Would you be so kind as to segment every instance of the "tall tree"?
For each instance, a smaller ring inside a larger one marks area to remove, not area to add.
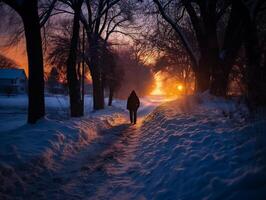
[[[23,23],[23,28],[25,36],[26,44],[26,48],[28,60],[28,71],[29,75],[28,79],[28,123],[36,123],[38,119],[42,118],[45,114],[44,93],[44,81],[43,58],[41,28],[45,25],[49,18],[57,1],[58,0],[51,0],[43,2],[42,0],[2,0],[5,4],[9,6],[18,13]],[[18,31],[15,38],[21,39],[21,34],[23,34],[23,31]],[[39,17],[39,10],[43,11]],[[39,7],[38,3],[41,3],[41,6]]]
[[[123,33],[116,29],[122,26],[126,26],[126,23],[133,20],[131,11],[132,9],[133,2],[126,0],[127,1],[115,0],[102,0],[92,1],[86,0],[86,4],[87,10],[81,20],[85,27],[89,46],[88,51],[88,55],[86,61],[91,73],[93,84],[93,108],[96,110],[104,108],[104,75],[103,70],[101,67],[99,58],[100,56],[101,46],[100,44],[102,40],[105,44],[109,39],[111,34],[115,32]]]
[[[232,70],[233,65],[235,62],[236,57],[243,43],[245,33],[245,29],[247,24],[247,16],[244,12],[244,7],[240,0],[233,0],[231,6],[231,10],[228,21],[225,31],[225,34],[219,55],[216,68],[213,69],[212,77],[212,83],[210,89],[213,94],[225,96],[228,89],[229,81],[229,76]]]
[[[42,42],[40,30],[40,25],[38,11],[38,0],[24,0],[20,1],[12,0],[3,0],[4,4],[5,3],[15,10],[21,17],[23,22],[26,41],[26,46],[28,58],[29,67],[28,93],[29,97],[28,114],[28,123],[36,123],[37,120],[41,118],[45,115],[44,94],[44,78],[43,63]]]
[[[221,48],[219,44],[218,34],[217,32],[219,21],[224,14],[231,5],[231,1],[206,0],[202,1],[170,1],[163,4],[163,1],[155,0],[154,1],[157,7],[162,16],[172,27],[178,35],[189,55],[192,63],[192,67],[195,74],[196,91],[201,92],[211,88],[211,92],[216,95],[226,95],[226,87],[227,81],[224,85],[219,84],[219,77],[224,75],[224,69],[219,58],[224,57],[225,53],[220,51]],[[198,52],[193,50],[191,42],[184,33],[182,26],[178,23],[184,16],[188,17],[196,39]],[[231,61],[239,48],[232,48],[230,54],[227,54]],[[175,18],[171,18],[171,13],[173,13],[173,9],[177,9],[182,13]],[[234,40],[232,46],[236,46],[239,47],[239,40]],[[227,61],[228,66],[233,63],[228,61]],[[226,33],[230,33],[233,31],[226,31]],[[228,26],[226,27],[232,28],[232,26]],[[177,8],[173,5],[179,6]],[[226,60],[228,58],[222,58]],[[174,20],[177,18],[177,21]]]
[[[247,58],[247,95],[253,109],[258,106],[266,106],[266,96],[265,92],[266,82],[265,75],[266,77],[266,69],[262,62],[263,48],[260,44],[261,39],[259,38],[258,25],[258,21],[262,19],[256,19],[262,7],[266,5],[265,1],[258,0],[256,1],[245,2],[239,1],[239,7],[242,8],[242,12],[243,12],[242,16],[245,17],[246,21],[244,41],[245,50]],[[262,15],[263,18],[266,15]]]
[[[119,59],[118,54],[118,53],[111,49],[111,46],[107,44],[107,45],[103,42],[101,49],[100,56],[100,65],[103,70],[103,81],[104,85],[109,91],[109,95],[108,106],[112,105],[113,98],[115,93],[117,92],[120,87],[123,80],[123,78],[124,72],[122,68],[118,66],[116,60]]]
[[[78,41],[79,41],[80,23],[81,9],[83,2],[83,0],[62,0],[62,2],[68,5],[73,9],[74,13],[72,32],[68,57],[66,62],[67,68],[67,78],[69,91],[70,101],[70,108],[71,116],[74,117],[79,117],[83,115],[83,108],[80,90],[80,81],[79,83],[76,67],[77,61]]]

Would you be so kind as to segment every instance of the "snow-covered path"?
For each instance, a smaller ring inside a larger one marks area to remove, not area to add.
[[[139,127],[133,126],[125,124],[127,125],[120,125],[106,131],[104,134],[108,134],[111,136],[103,140],[105,141],[97,141],[88,148],[69,160],[61,164],[59,169],[48,176],[46,174],[41,178],[39,182],[35,182],[33,187],[25,194],[25,198],[34,199],[129,199],[130,196],[120,196],[122,197],[109,196],[110,191],[114,195],[120,187],[138,187],[130,178],[134,173],[137,173],[136,165],[138,165],[136,155],[136,151],[138,147],[140,136]]]
[[[115,200],[132,199],[182,199],[187,200],[210,199],[259,199],[264,200],[266,196],[266,146],[265,119],[261,119],[254,122],[245,121],[245,108],[231,101],[212,98],[213,97],[194,97],[167,103],[156,108],[148,117],[144,117],[155,108],[156,103],[149,101],[145,102],[139,113],[142,118],[136,126],[129,125],[127,115],[114,122],[112,127],[108,127],[100,133],[103,137],[97,138],[86,147],[66,159],[62,159],[49,170],[45,170],[28,180],[23,193],[22,199],[111,199]]]
[[[92,145],[71,159],[61,164],[60,168],[39,182],[35,183],[34,191],[29,190],[26,198],[51,199],[160,199],[242,199],[248,198],[257,199],[264,199],[266,186],[265,159],[264,154],[266,150],[260,140],[265,138],[261,125],[257,127],[257,133],[248,134],[253,127],[235,125],[222,114],[218,107],[212,110],[203,106],[199,108],[194,107],[195,102],[169,103],[159,108],[148,118],[134,126],[122,123],[104,131],[104,140],[97,141]],[[146,105],[140,111],[142,117],[152,108]],[[233,110],[234,105],[226,105],[223,111],[228,113]],[[206,117],[206,111],[210,113]]]
[[[107,189],[112,186],[112,181],[120,180],[119,174],[125,172],[127,173],[128,167],[134,167],[131,162],[136,162],[134,157],[141,133],[142,122],[148,114],[152,112],[157,106],[163,102],[159,97],[152,97],[154,98],[142,99],[141,106],[138,113],[138,123],[135,125],[130,125],[127,111],[120,117],[112,122],[112,127],[104,130],[99,133],[100,137],[93,140],[87,147],[65,159],[57,160],[56,163],[52,163],[51,170],[45,170],[34,174],[34,176],[29,178],[31,183],[30,185],[28,180],[23,193],[23,199],[86,199],[89,197],[97,199],[101,193],[100,191],[102,184],[106,184]]]

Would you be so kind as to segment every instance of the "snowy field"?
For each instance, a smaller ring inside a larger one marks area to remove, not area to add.
[[[17,96],[12,96],[8,98],[8,97],[4,96],[0,96],[0,121],[1,129],[0,131],[5,131],[20,127],[26,123],[26,119],[28,99],[26,95],[19,95]],[[68,96],[60,95],[51,95],[45,97],[46,107],[46,112],[48,115],[55,116],[60,116],[64,118],[67,118],[69,114],[69,100]],[[86,109],[86,113],[90,113],[92,105],[90,96],[86,96],[85,105]]]
[[[12,98],[0,97],[0,108],[1,112],[0,121],[0,199],[138,199],[184,199],[188,200],[209,199],[266,199],[266,121],[264,117],[256,117],[250,118],[244,105],[228,100],[216,98],[206,94],[180,99],[162,104],[162,99],[156,98],[146,98],[141,100],[141,107],[139,111],[140,120],[136,126],[129,125],[127,113],[125,109],[125,101],[116,100],[113,106],[99,112],[91,112],[91,97],[86,97],[86,117],[71,120],[67,116],[68,101],[66,97],[46,97],[47,109],[47,117],[35,125],[24,125],[22,114],[25,115],[27,99],[22,97]]]

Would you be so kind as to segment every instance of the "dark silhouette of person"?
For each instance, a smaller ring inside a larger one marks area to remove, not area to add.
[[[128,98],[127,103],[127,108],[129,111],[131,124],[136,124],[137,120],[137,111],[140,105],[140,102],[138,97],[135,91],[133,90]]]

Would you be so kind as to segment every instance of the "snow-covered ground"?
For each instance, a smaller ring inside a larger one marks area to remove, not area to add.
[[[100,133],[102,130],[109,129],[115,125],[128,123],[128,118],[126,109],[126,101],[122,100],[113,100],[113,106],[97,112],[92,112],[92,100],[91,96],[86,96],[85,101],[85,117],[70,119],[68,110],[69,104],[68,96],[55,95],[51,96],[45,96],[47,116],[35,125],[26,125],[27,101],[27,96],[11,96],[13,97],[0,96],[0,184],[0,200],[3,194],[16,190],[23,192],[26,182],[22,179],[27,179],[39,173],[44,169],[55,169],[57,162],[68,159],[90,145],[95,141],[100,140],[106,136]],[[162,101],[155,102],[151,99],[143,99],[139,111],[140,118],[152,111]],[[31,173],[25,172],[24,168],[31,169]],[[2,197],[7,199],[8,195]]]
[[[25,124],[26,122],[27,109],[28,99],[26,95],[18,95],[9,97],[4,96],[0,96],[0,121],[1,129],[0,131],[6,131],[14,129],[19,127]],[[65,118],[69,115],[69,100],[68,96],[60,95],[50,95],[45,97],[46,109],[46,111],[49,115],[54,116],[52,115],[59,116]],[[85,107],[86,107],[86,111],[87,113],[91,111],[92,104],[91,103],[91,98],[90,96],[86,96]]]
[[[142,106],[139,111],[140,119],[136,126],[129,125],[124,101],[115,100],[113,108],[98,112],[91,112],[88,105],[85,118],[77,119],[69,119],[62,114],[52,118],[55,106],[48,105],[48,116],[36,125],[26,125],[0,132],[0,199],[136,199],[266,199],[266,119],[260,118],[248,119],[245,106],[229,100],[215,98],[207,94],[188,97],[165,103],[156,108],[162,101],[157,98],[151,98],[142,99]],[[0,110],[6,113],[10,110],[14,110],[11,101],[0,97]],[[61,108],[67,109],[67,100],[62,104]],[[1,129],[4,121],[1,115],[0,123]],[[91,103],[88,96],[87,104]]]

